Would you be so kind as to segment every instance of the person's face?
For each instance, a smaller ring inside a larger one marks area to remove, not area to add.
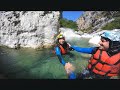
[[[103,38],[102,37],[99,43],[100,44],[99,49],[106,50],[109,48],[109,41],[108,41]]]
[[[59,41],[60,44],[64,44],[65,40],[62,38],[60,38]]]

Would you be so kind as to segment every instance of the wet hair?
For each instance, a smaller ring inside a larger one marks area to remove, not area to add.
[[[65,41],[62,46],[63,46],[64,50],[65,48],[66,50],[68,45],[67,42]]]
[[[111,55],[111,56],[116,54],[119,53],[120,53],[120,42],[118,41],[112,41],[110,48],[108,50],[109,55]]]
[[[110,42],[112,41],[108,38],[101,36],[101,39],[105,39],[105,40]]]
[[[59,44],[59,39],[64,39],[65,40],[64,36],[63,38],[58,38],[56,41],[57,44]]]
[[[113,45],[113,40],[112,42],[109,38],[103,37],[101,35],[101,39],[106,39],[104,40],[109,41],[109,47],[110,49]]]

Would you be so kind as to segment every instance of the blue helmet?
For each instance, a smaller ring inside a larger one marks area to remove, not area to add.
[[[120,43],[120,32],[111,31],[107,31],[105,32],[101,35],[102,37],[110,39],[112,41],[119,41]]]

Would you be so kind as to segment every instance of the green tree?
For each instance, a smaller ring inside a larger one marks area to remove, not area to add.
[[[111,30],[116,29],[120,29],[120,17],[116,17],[118,18],[115,18],[115,20],[109,23],[103,27],[101,28],[104,30]]]
[[[64,27],[74,29],[76,31],[78,31],[78,28],[76,22],[72,21],[73,20],[68,20],[64,18],[61,18],[60,21],[60,27]]]

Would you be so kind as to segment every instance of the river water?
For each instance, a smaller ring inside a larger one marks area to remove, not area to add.
[[[5,47],[1,46],[3,47],[0,47],[0,73],[4,75],[7,79],[67,79],[67,76],[65,70],[63,66],[59,61],[57,57],[57,56],[52,53],[51,54],[51,49],[44,49],[44,50],[28,48],[22,48],[18,50],[14,49],[12,49]],[[77,51],[71,51],[71,55],[64,55],[63,58],[64,58],[66,62],[70,62],[74,65],[76,69],[75,68],[75,73],[79,73],[80,72],[86,67],[88,59],[89,59],[90,55],[76,52]],[[86,39],[82,38],[83,39],[76,39],[69,41],[68,41],[71,45],[75,45],[83,47],[90,47],[89,43],[88,45],[88,40],[90,39]]]

